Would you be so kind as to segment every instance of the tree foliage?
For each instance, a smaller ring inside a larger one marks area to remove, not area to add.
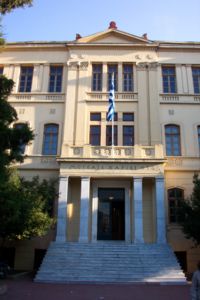
[[[181,205],[180,214],[180,224],[187,239],[192,239],[194,243],[196,246],[200,245],[200,180],[197,174],[195,174],[193,178],[193,185],[194,183],[193,191],[190,197],[184,201]]]
[[[1,14],[5,14],[11,11],[16,8],[21,7],[28,6],[26,5],[31,6],[32,2],[32,0],[0,0],[0,12]]]
[[[53,204],[56,194],[55,180],[46,181],[48,180],[39,181],[39,177],[34,177],[30,182],[20,177],[15,171],[10,173],[9,179],[0,189],[0,237],[4,240],[15,240],[28,239],[37,236],[43,236],[49,229],[53,222],[52,214]]]
[[[1,179],[5,177],[7,167],[12,163],[19,162],[23,162],[24,158],[21,152],[21,147],[23,144],[27,144],[32,140],[34,136],[32,131],[26,123],[22,128],[16,128],[11,126],[12,123],[17,121],[17,115],[16,111],[10,104],[7,99],[11,92],[13,87],[14,83],[11,79],[8,79],[4,76],[0,76],[0,142],[0,167]]]

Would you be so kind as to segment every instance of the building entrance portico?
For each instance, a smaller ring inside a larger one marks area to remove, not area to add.
[[[115,240],[124,241],[128,243],[166,243],[166,237],[165,213],[164,196],[164,178],[162,174],[162,164],[123,163],[100,163],[88,162],[87,164],[77,163],[63,163],[62,174],[60,178],[60,189],[58,205],[57,241],[97,242],[101,240]]]

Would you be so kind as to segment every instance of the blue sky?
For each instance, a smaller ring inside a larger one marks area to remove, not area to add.
[[[199,15],[200,9],[200,0],[100,0],[33,0],[33,5],[31,8],[17,9],[3,17],[2,21],[5,38],[9,41],[59,41],[74,40],[76,32],[84,36],[107,29],[110,21],[115,20],[119,30],[140,36],[144,33],[148,33],[148,38],[154,40],[185,41],[200,41],[200,19]]]

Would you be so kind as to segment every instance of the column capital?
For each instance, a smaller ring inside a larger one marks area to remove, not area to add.
[[[143,177],[141,176],[137,176],[135,177],[134,175],[133,179],[134,181],[138,181],[138,182],[143,180]]]
[[[82,176],[81,179],[81,181],[90,181],[90,177],[84,176]]]
[[[156,181],[157,182],[164,182],[164,176],[157,176],[155,177]]]
[[[63,175],[60,175],[59,178],[59,180],[66,181],[69,179],[69,178],[68,174],[67,176]]]

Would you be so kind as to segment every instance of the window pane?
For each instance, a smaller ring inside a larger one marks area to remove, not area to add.
[[[112,75],[114,72],[114,88],[116,92],[118,89],[118,65],[114,64],[110,64],[109,66],[108,64],[108,90],[112,89],[111,88]]]
[[[200,67],[194,67],[193,69],[192,67],[193,82],[194,89],[194,93],[200,93]]]
[[[198,134],[198,138],[199,150],[200,152],[200,126],[197,127]]]
[[[124,64],[123,67],[123,90],[126,91],[133,91],[133,65],[129,64]]]
[[[33,71],[33,67],[21,67],[20,81],[19,88],[19,92],[31,92],[32,83]]]
[[[181,189],[177,188],[173,188],[173,189],[168,190],[168,197],[169,215],[169,221],[175,223],[179,221],[180,219],[180,204],[182,200],[183,202],[184,196],[184,191]]]
[[[107,125],[106,128],[106,144],[107,146],[111,146],[112,144],[112,127],[111,125]],[[118,126],[114,125],[114,144],[115,146],[118,145],[118,138],[117,131],[117,127]]]
[[[169,156],[179,156],[181,155],[180,140],[180,127],[176,125],[166,125],[165,128],[165,135],[166,151],[166,155]]]
[[[172,67],[162,67],[162,71],[163,85],[163,92],[166,93],[176,93],[176,78],[175,67],[171,66]]]
[[[90,121],[101,121],[101,113],[90,113]]]
[[[126,146],[133,146],[134,144],[134,126],[123,126],[123,145]]]
[[[90,144],[94,146],[99,145],[100,145],[100,126],[98,125],[91,125],[90,128]]]
[[[123,113],[123,121],[134,121],[134,113]]]
[[[49,83],[49,92],[55,92],[60,93],[62,90],[62,83],[63,67],[61,66],[50,66]]]
[[[58,136],[58,125],[54,124],[46,124],[44,128],[44,137],[43,146],[43,150],[42,154],[45,155],[55,155],[57,154]]]
[[[19,139],[20,144],[19,147],[19,154],[23,155],[25,152],[26,144],[21,140],[23,139]],[[20,129],[19,130],[24,128],[25,126],[26,125],[22,123],[18,123],[14,125],[15,130],[16,129]]]
[[[102,91],[102,64],[93,64],[92,67],[92,90],[95,91]]]

